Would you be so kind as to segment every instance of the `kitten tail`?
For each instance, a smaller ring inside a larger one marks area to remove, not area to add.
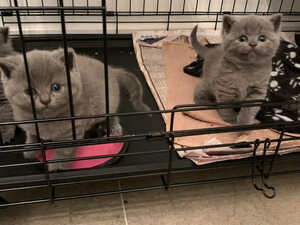
[[[141,84],[137,78],[133,75],[129,73],[127,73],[119,77],[119,80],[122,86],[128,91],[129,95],[129,99],[132,103],[135,109],[140,112],[148,111],[152,111],[151,110],[143,101],[143,88]],[[153,115],[151,114],[147,114],[151,117]]]
[[[198,26],[197,24],[193,29],[191,33],[190,38],[192,46],[196,52],[200,57],[204,58],[208,50],[208,48],[200,44],[200,43],[197,38],[197,34]]]

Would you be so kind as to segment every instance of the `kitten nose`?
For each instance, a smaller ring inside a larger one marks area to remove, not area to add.
[[[48,97],[45,96],[43,97],[41,97],[40,100],[41,103],[47,106],[51,101],[50,97],[46,96]]]
[[[255,42],[250,42],[249,45],[254,48],[255,47],[257,46],[257,43]]]

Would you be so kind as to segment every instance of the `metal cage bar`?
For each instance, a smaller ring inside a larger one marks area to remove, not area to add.
[[[108,55],[107,46],[107,32],[106,13],[106,0],[102,0],[102,5],[104,8],[102,20],[103,20],[103,25],[102,30],[103,28],[103,38],[104,56],[104,70],[105,88],[105,100],[106,114],[109,114],[110,111],[109,106],[109,86],[108,67],[108,62],[107,53]],[[107,136],[110,136],[110,122],[109,117],[106,117],[107,132]]]
[[[284,0],[281,0],[279,8],[279,12],[281,12],[282,7],[283,3]]]
[[[261,0],[258,0],[257,7],[256,6],[256,11],[255,12],[257,13],[259,9],[260,3]]]
[[[74,106],[72,92],[71,78],[70,74],[69,59],[68,47],[66,37],[66,28],[64,11],[63,8],[60,12],[61,16],[60,17],[61,21],[62,37],[63,46],[64,52],[65,70],[66,70],[67,84],[68,88],[69,102],[70,116],[73,117],[74,117]],[[74,140],[77,138],[75,126],[75,120],[71,120],[72,130],[72,136]],[[60,0],[60,7],[64,7],[63,0]]]
[[[36,120],[37,118],[35,103],[33,96],[31,80],[30,75],[29,65],[28,63],[26,51],[26,44],[24,41],[24,37],[23,33],[22,26],[21,18],[18,11],[16,11],[17,18],[18,22],[19,34],[21,39],[22,45],[22,50],[24,62],[25,70],[27,79],[27,83],[30,95],[30,99],[31,101],[33,118]],[[51,184],[47,166],[46,155],[45,154],[45,150],[43,147],[42,152],[42,156],[43,160],[46,164],[44,164],[44,172],[49,186],[51,186]],[[37,141],[40,143],[41,143],[40,133],[39,130],[38,123],[35,123],[35,128]],[[17,0],[14,1],[16,7],[18,4]]]

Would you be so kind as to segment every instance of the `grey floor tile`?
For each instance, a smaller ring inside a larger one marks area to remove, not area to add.
[[[62,217],[52,217],[46,218],[48,217],[37,219],[31,219],[25,220],[25,224],[32,225],[71,225],[69,216],[64,216]]]
[[[109,196],[62,201],[51,204],[38,204],[14,207],[10,207],[0,211],[0,224],[3,225],[125,225],[123,210],[121,203],[120,195]]]
[[[291,175],[291,177],[274,177],[269,181],[277,187],[277,197],[271,200],[266,198],[259,192],[255,191],[249,179],[231,183],[226,183],[210,184],[174,189],[168,191],[158,190],[141,193],[142,192],[124,194],[127,203],[126,208],[127,216],[129,225],[152,225],[156,224],[169,225],[183,225],[205,224],[220,225],[258,225],[299,224],[300,219],[299,214],[295,213],[300,206],[300,180],[294,177],[298,175]],[[287,180],[293,180],[292,184],[288,184]]]
[[[266,209],[266,214],[269,218],[272,223],[271,224],[279,225],[280,224],[288,224],[294,225],[299,224],[300,218],[299,212],[300,202],[300,176],[296,174],[290,175],[280,176],[274,177],[270,182],[275,185],[277,194],[275,198],[269,201],[262,199],[262,201]]]
[[[123,209],[120,196],[118,193],[117,195],[113,195],[96,197],[81,199],[71,200],[70,220],[72,225],[117,225],[125,225]]]
[[[66,225],[81,224],[94,225],[110,224],[115,225],[124,224],[124,218],[120,195],[116,193],[116,195],[103,196],[90,198],[84,198],[73,200],[58,201],[53,204],[46,203],[29,205],[14,207],[10,207],[0,212],[1,225],[44,225]],[[66,196],[104,192],[118,190],[118,182],[98,182],[96,183],[92,183],[80,185],[68,186],[61,187],[57,189],[57,196]],[[29,196],[34,195],[34,193],[24,194]]]
[[[104,213],[100,211],[96,212],[91,212],[80,214],[75,215],[71,216],[71,224],[74,225],[125,225],[124,217],[123,214],[118,213],[114,212],[108,213]]]
[[[50,204],[52,203],[35,204],[24,207],[26,208],[25,212],[23,211],[29,218],[36,219],[40,219],[54,217],[68,217],[70,213],[70,201],[61,201]]]
[[[264,197],[261,193],[254,190],[250,179],[242,180],[237,182],[215,183],[191,186],[190,187],[172,188],[169,190],[157,190],[141,192],[134,192],[123,194],[124,202],[128,225],[241,225],[280,225],[284,224],[293,225],[299,224],[300,218],[298,213],[300,205],[300,176],[296,174],[291,175],[279,176],[272,177],[267,181],[276,187],[277,193],[276,198],[270,200]],[[40,204],[21,206],[0,210],[0,215],[1,225],[96,225],[126,225],[120,195],[109,195],[100,197],[80,199],[57,202],[54,204]],[[96,183],[92,185],[83,186],[79,185],[72,193],[81,194],[118,189],[118,183],[107,183]],[[122,188],[140,187],[151,184],[151,180],[160,183],[159,178],[149,178],[125,180],[121,182]],[[71,192],[66,187],[60,191],[64,195]],[[195,174],[187,178],[198,177]]]
[[[16,225],[28,225],[26,224],[35,225],[48,225],[52,224],[61,225],[69,225],[70,217],[69,219],[70,213],[70,206],[69,208],[70,202],[57,202],[53,204],[46,203],[42,204],[24,205],[15,207],[13,206],[8,208],[0,211],[1,225],[4,220],[7,224]]]
[[[154,191],[138,192],[124,194],[124,198],[127,218],[129,225],[137,224],[141,225],[148,224],[146,225],[159,224],[168,224],[168,221],[173,221],[172,217],[173,213],[172,208],[172,204],[165,190],[154,190]]]
[[[22,225],[23,221],[24,220],[18,220],[17,221],[16,216],[10,214],[9,211],[9,210],[4,209],[0,209],[0,215],[1,225]]]

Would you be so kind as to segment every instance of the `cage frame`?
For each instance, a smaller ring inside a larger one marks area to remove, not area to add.
[[[230,108],[239,106],[250,107],[266,105],[270,106],[288,104],[284,102],[267,103],[262,100],[232,103],[179,105],[167,110],[158,110],[147,112],[110,113],[108,109],[109,104],[108,85],[108,73],[107,50],[111,40],[123,41],[130,44],[130,36],[118,34],[118,28],[114,34],[107,34],[107,17],[116,16],[116,28],[119,22],[118,17],[125,16],[149,16],[145,10],[138,12],[131,11],[120,13],[106,10],[106,1],[102,0],[102,5],[98,7],[84,6],[80,7],[76,6],[63,6],[63,0],[57,1],[60,5],[56,7],[45,7],[17,6],[17,0],[13,0],[16,6],[0,7],[2,19],[8,16],[16,16],[19,30],[19,39],[28,79],[29,75],[26,54],[26,43],[35,42],[42,43],[46,40],[62,41],[66,57],[68,43],[78,40],[83,40],[79,35],[67,35],[65,18],[69,13],[74,13],[78,10],[87,10],[85,15],[93,16],[89,11],[101,11],[102,19],[101,23],[103,34],[99,36],[85,37],[88,41],[100,43],[104,50],[106,107],[106,113],[100,115],[74,116],[71,109],[71,117],[40,120],[36,119],[29,121],[1,122],[0,126],[23,124],[27,123],[36,124],[38,135],[38,123],[67,120],[72,122],[73,141],[43,141],[39,139],[38,143],[32,144],[6,145],[0,146],[1,153],[32,151],[42,150],[43,154],[43,162],[34,162],[0,165],[0,169],[8,167],[20,167],[32,165],[44,165],[44,174],[34,175],[25,180],[12,178],[0,179],[0,197],[3,192],[29,190],[39,188],[45,188],[49,190],[49,194],[47,198],[9,203],[9,202],[0,203],[0,208],[15,205],[49,202],[86,197],[92,197],[139,191],[174,188],[191,185],[237,180],[252,177],[263,177],[254,171],[252,166],[252,174],[241,176],[176,183],[172,182],[172,176],[181,173],[191,171],[202,171],[211,169],[236,168],[241,166],[248,167],[251,159],[239,160],[231,164],[227,162],[200,167],[187,168],[174,164],[173,160],[177,151],[206,148],[230,146],[237,143],[232,143],[215,146],[198,146],[191,148],[175,148],[174,143],[175,137],[206,134],[211,133],[236,132],[246,130],[273,128],[281,128],[280,138],[268,141],[279,143],[274,155],[267,157],[264,161],[271,162],[268,171],[268,176],[290,173],[299,173],[300,169],[275,172],[271,173],[274,161],[282,161],[297,160],[299,154],[295,153],[279,158],[278,151],[281,142],[300,139],[296,137],[282,138],[286,128],[299,126],[300,122],[281,122],[269,124],[261,124],[201,129],[176,131],[174,127],[176,113],[187,111],[207,110],[223,108]],[[171,113],[171,124],[169,130],[131,135],[103,137],[94,139],[76,140],[74,121],[78,119],[85,119],[97,117],[105,117],[109,123],[109,118],[115,116],[139,116],[149,114],[161,114],[164,113]],[[91,174],[87,170],[67,172],[49,173],[46,167],[48,163],[53,163],[98,158],[153,154],[163,152],[168,154],[168,160],[160,167],[153,165],[148,168],[131,169],[120,171],[110,172],[104,168],[98,169]],[[58,149],[64,147],[70,147],[95,144],[110,143],[121,141],[127,142],[142,141],[149,141],[159,139],[165,141],[167,148],[153,151],[142,151],[138,153],[126,153],[78,159],[68,159],[52,161],[47,161],[45,155],[45,149]],[[56,188],[62,186],[107,180],[120,180],[131,178],[149,176],[161,176],[162,185],[148,186],[140,188],[122,189],[115,191],[57,197]],[[22,31],[23,24],[20,16],[30,16],[31,11],[39,11],[44,17],[47,11],[58,11],[61,21],[62,35],[55,35],[39,40],[39,36],[25,36]],[[247,12],[247,0],[244,11],[235,11],[233,6],[232,12],[222,11],[223,0],[221,2],[220,11],[214,11],[200,12],[196,11],[190,12],[184,10],[177,12],[172,11],[172,0],[170,0],[170,10],[161,14],[157,12],[150,12],[151,16],[160,15],[168,16],[166,29],[169,30],[172,23],[171,16],[201,15],[214,15],[216,20],[204,22],[214,22],[216,30],[221,21],[220,17],[224,14],[230,13],[236,15],[240,15],[245,13],[266,15],[274,13],[270,8],[272,1],[270,1],[267,12]],[[291,10],[284,12],[278,10],[286,16],[300,16],[300,12],[293,12],[294,0],[292,0]],[[66,72],[70,89],[70,72],[66,61]],[[69,89],[70,105],[72,110],[72,90]],[[259,143],[266,143],[266,140],[259,140]],[[31,101],[34,102],[33,97],[31,92]],[[30,78],[27,84],[30,88]],[[33,111],[35,115],[34,103],[33,102]],[[4,21],[4,25],[10,25]],[[254,141],[247,144],[255,144]],[[179,21],[185,23],[190,21]],[[209,5],[213,1],[209,0]],[[281,0],[281,5],[285,1]]]

